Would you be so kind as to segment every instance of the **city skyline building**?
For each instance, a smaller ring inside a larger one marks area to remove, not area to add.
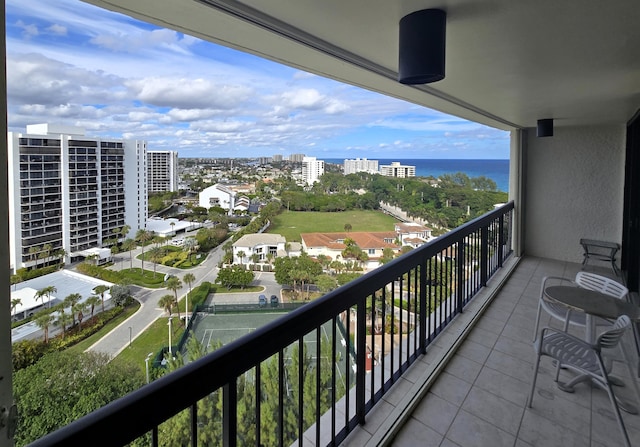
[[[415,177],[416,173],[416,169],[415,166],[409,165],[403,165],[399,162],[393,162],[389,165],[380,165],[380,174],[384,176],[402,178]]]
[[[178,151],[147,151],[147,181],[149,193],[162,192],[174,192],[178,191],[178,185],[179,181],[178,174]]]
[[[379,163],[378,160],[369,160],[366,158],[358,158],[354,159],[344,159],[344,175],[360,172],[365,172],[374,174],[379,173],[378,166]]]
[[[307,155],[303,154],[299,153],[300,154],[290,154],[288,160],[290,162],[297,163],[301,163],[306,156]]]
[[[319,179],[324,173],[324,160],[317,160],[316,157],[307,157],[305,156],[302,161],[302,177],[304,181],[307,185],[311,185],[319,180]]]
[[[86,136],[83,128],[48,124],[27,125],[25,133],[8,132],[9,209],[13,211],[9,225],[11,266],[14,271],[24,267],[30,267],[49,262],[53,253],[64,250],[66,262],[86,256],[86,250],[102,247],[104,241],[113,239],[117,230],[128,224],[132,232],[144,227],[147,217],[146,141],[94,138]]]

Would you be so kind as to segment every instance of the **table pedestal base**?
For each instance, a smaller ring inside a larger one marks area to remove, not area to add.
[[[568,382],[564,382],[558,381],[557,386],[561,391],[569,393],[573,393],[575,390],[575,385],[584,382],[588,382],[593,384],[597,384],[597,382],[592,381],[590,376],[586,375],[579,375],[573,379]],[[628,400],[617,396],[615,396],[617,402],[620,409],[630,414],[638,414],[639,410],[635,404]],[[624,387],[624,382],[620,379],[616,377],[615,380],[622,384]],[[609,376],[609,378],[612,384],[614,383]]]

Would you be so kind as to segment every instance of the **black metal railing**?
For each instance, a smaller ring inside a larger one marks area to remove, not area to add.
[[[81,445],[96,439],[109,445],[216,445],[338,445],[359,424],[364,423],[367,414],[418,357],[426,352],[427,346],[466,305],[511,254],[511,226],[514,204],[510,202],[367,274],[235,340],[120,399],[35,442],[34,446]]]

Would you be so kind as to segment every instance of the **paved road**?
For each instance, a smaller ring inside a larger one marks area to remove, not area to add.
[[[158,307],[157,303],[162,296],[173,292],[164,288],[154,289],[132,286],[133,295],[142,305],[137,312],[89,348],[88,350],[105,353],[112,357],[116,356],[134,340],[158,318],[164,314],[164,310]],[[187,273],[192,273],[197,280],[190,286],[194,288],[204,281],[214,282],[217,275],[217,265],[225,253],[221,246],[211,252],[199,266],[186,270],[161,265],[157,265],[156,269],[159,274],[171,274],[181,278]],[[112,268],[117,270],[130,268],[131,264],[129,253],[121,253],[117,257]],[[135,257],[142,252],[142,248],[133,251],[133,267],[142,267],[142,261]],[[178,297],[182,298],[189,290],[189,286],[183,282],[183,287],[178,290]],[[153,268],[151,262],[146,262],[145,268],[149,270]]]
[[[150,289],[132,286],[135,298],[142,303],[141,309],[92,346],[88,350],[105,353],[112,357],[116,356],[152,324],[158,318],[166,313],[156,305],[162,296],[172,292],[164,288],[158,289]],[[163,274],[173,274],[181,279],[186,273],[190,272],[196,277],[196,281],[192,284],[192,288],[197,287],[203,281],[215,282],[218,270],[217,265],[225,254],[221,246],[209,253],[206,260],[196,267],[187,270],[157,265],[157,272]],[[265,290],[261,292],[241,293],[216,293],[211,301],[218,303],[257,303],[259,294],[265,294],[267,298],[274,294],[280,298],[281,286],[275,282],[274,273],[257,272],[254,284],[264,286]],[[123,257],[124,263],[117,259],[112,268],[117,269],[130,268],[130,261],[128,253],[118,255]],[[142,250],[138,249],[133,252],[133,267],[141,267],[142,262],[135,258]],[[190,289],[184,283],[182,288],[178,290],[178,295],[181,299]],[[147,262],[145,267],[149,270],[153,264]]]

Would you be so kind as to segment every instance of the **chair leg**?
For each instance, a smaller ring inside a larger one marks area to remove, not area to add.
[[[532,406],[533,396],[537,379],[537,377],[541,355],[540,353],[537,353],[537,356],[534,368],[532,382],[530,392],[527,401],[527,407],[531,408]]]
[[[539,304],[534,327],[534,332],[533,341],[535,342],[537,339],[538,335],[539,321],[540,323],[541,313],[542,307],[540,303]]]
[[[630,439],[629,439],[628,435],[617,401],[611,385],[606,378],[606,389],[613,406],[619,426],[622,432],[623,438],[626,446],[631,447]]]

